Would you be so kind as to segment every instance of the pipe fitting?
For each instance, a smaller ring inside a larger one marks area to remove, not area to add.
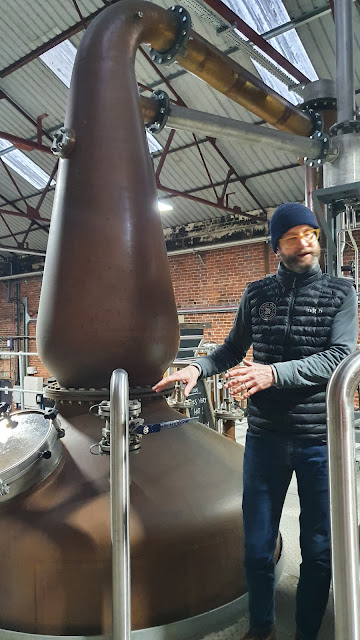
[[[324,127],[324,123],[322,115],[312,107],[315,106],[311,103],[305,103],[300,105],[299,109],[305,113],[311,118],[313,127],[310,133],[310,137],[319,132],[323,132]]]
[[[326,161],[330,161],[329,154],[330,144],[330,140],[329,135],[320,131],[318,131],[311,136],[310,135],[310,139],[317,140],[322,143],[322,147],[319,155],[315,158],[308,157],[304,157],[304,163],[312,168],[318,168],[322,166]]]
[[[52,147],[51,145],[51,150],[53,154],[59,157],[64,158],[68,157],[71,153],[75,144],[75,132],[71,129],[62,127],[54,133]]]
[[[169,116],[170,110],[170,100],[168,95],[165,91],[161,90],[156,90],[151,94],[151,99],[156,100],[157,104],[157,109],[154,121],[150,123],[145,123],[145,127],[148,132],[152,134],[157,134],[161,132],[166,125]]]
[[[346,134],[350,133],[352,134],[360,132],[360,120],[347,120],[349,121],[339,122],[330,127],[330,135],[335,137],[338,133],[341,134]]]
[[[166,10],[176,17],[176,31],[174,43],[171,48],[164,52],[160,52],[153,48],[150,49],[150,57],[152,61],[158,64],[169,65],[177,60],[177,57],[185,54],[185,47],[190,35],[192,24],[189,12],[184,8],[178,5],[175,5]]]

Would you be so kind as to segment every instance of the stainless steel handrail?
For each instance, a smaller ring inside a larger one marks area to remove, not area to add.
[[[360,352],[357,351],[346,358],[334,372],[329,382],[327,392],[328,457],[329,464],[330,505],[332,548],[332,564],[335,622],[335,640],[360,640],[360,621],[359,546],[355,468],[355,448],[353,419],[354,415],[353,402],[356,389],[360,381]]]
[[[110,482],[111,516],[112,564],[112,640],[130,640],[131,628],[130,556],[129,523],[129,401],[129,391],[128,374],[123,369],[116,369],[112,375],[110,383]]]

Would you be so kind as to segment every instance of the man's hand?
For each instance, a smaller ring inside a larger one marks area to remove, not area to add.
[[[186,398],[196,384],[200,373],[197,367],[190,365],[176,371],[171,375],[164,378],[152,387],[153,390],[157,392],[161,391],[165,388],[171,386],[174,382],[179,381],[186,383],[185,387],[184,392]]]
[[[227,381],[224,386],[230,389],[231,396],[241,393],[243,398],[247,398],[257,392],[271,387],[275,381],[273,371],[270,366],[251,362],[245,359],[244,358],[243,363],[245,367],[234,369],[226,374]]]

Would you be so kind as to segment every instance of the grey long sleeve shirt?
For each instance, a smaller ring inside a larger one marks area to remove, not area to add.
[[[358,320],[357,299],[355,289],[351,288],[343,303],[334,318],[331,329],[331,335],[329,348],[313,355],[297,360],[292,360],[271,364],[275,377],[275,386],[281,389],[302,387],[322,384],[327,382],[335,368],[345,357],[356,349],[358,330]],[[242,360],[252,343],[252,330],[246,289],[241,299],[233,327],[222,345],[217,348],[211,355],[200,358],[195,361],[201,368],[203,378],[222,372],[235,366]]]

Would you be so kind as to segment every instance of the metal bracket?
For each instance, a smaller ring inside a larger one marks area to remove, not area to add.
[[[3,496],[9,494],[10,489],[9,485],[0,478],[0,496]]]
[[[330,127],[330,135],[335,136],[339,133],[343,134],[354,133],[358,133],[360,130],[360,120],[351,120],[347,121],[336,123]]]
[[[312,193],[313,201],[321,227],[325,234],[327,240],[328,260],[328,271],[329,275],[334,275],[335,270],[336,252],[336,246],[333,237],[333,229],[334,219],[340,211],[344,209],[346,203],[360,201],[360,182],[357,182],[320,189],[315,189]],[[325,220],[321,207],[321,202],[327,206],[328,218]]]
[[[160,52],[152,48],[150,50],[150,57],[152,61],[158,64],[168,65],[176,61],[177,57],[183,54],[187,42],[189,38],[192,25],[190,14],[186,9],[178,5],[175,5],[166,10],[176,16],[176,31],[174,44],[170,49],[164,52]]]

